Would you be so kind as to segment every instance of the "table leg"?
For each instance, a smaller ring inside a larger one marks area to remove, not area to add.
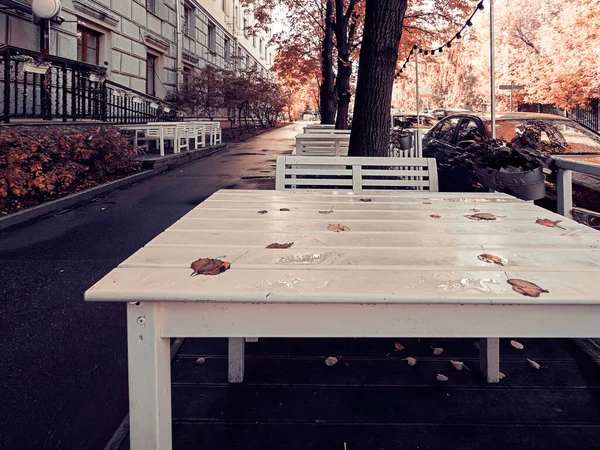
[[[160,334],[161,324],[161,304],[157,302],[148,302],[144,303],[136,302],[127,305],[128,343],[129,406],[130,410],[130,445],[132,450],[171,450],[172,446],[170,358],[170,338],[162,338]]]
[[[258,342],[259,338],[255,337],[246,337],[245,340],[246,343],[253,343]]]
[[[500,357],[499,352],[499,338],[482,338],[480,341],[480,369],[484,377],[488,383],[498,383],[500,379],[499,361]]]
[[[240,383],[243,381],[244,371],[245,347],[245,342],[244,338],[228,338],[228,383]]]

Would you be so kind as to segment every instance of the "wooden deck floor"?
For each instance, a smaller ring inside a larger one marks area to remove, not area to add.
[[[513,349],[509,340],[502,340],[502,370],[506,377],[499,385],[486,385],[477,373],[477,351],[472,340],[441,339],[433,340],[397,339],[407,348],[399,352],[394,350],[394,339],[265,339],[247,345],[247,367],[245,381],[240,385],[227,385],[226,380],[226,339],[187,339],[172,362],[173,432],[174,449],[331,450],[402,449],[486,450],[527,449],[600,449],[600,373],[597,365],[570,340],[521,340],[524,350]],[[463,361],[471,371],[454,369],[449,360]],[[336,356],[340,362],[331,368],[323,362],[327,356]],[[542,367],[541,371],[529,367],[526,358],[537,361]],[[412,368],[402,358],[417,357],[418,363]],[[431,347],[443,347],[444,354],[435,357]],[[436,380],[438,372],[450,379],[444,383]],[[205,364],[195,364],[199,357],[205,358]],[[127,441],[121,449],[130,449]]]

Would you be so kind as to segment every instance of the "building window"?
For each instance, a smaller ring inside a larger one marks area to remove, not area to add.
[[[222,0],[222,10],[226,12],[226,0]]]
[[[153,14],[156,14],[156,0],[146,0],[146,7],[147,11]]]
[[[146,93],[153,96],[156,96],[156,82],[155,84],[156,77],[157,57],[151,54],[147,54],[146,67]]]
[[[192,36],[192,30],[191,30],[193,22],[193,9],[188,4],[184,5],[183,28],[184,33],[189,36]]]
[[[243,30],[242,30],[243,32],[245,37],[247,37],[247,31],[246,33],[247,23],[247,18],[244,17],[243,20]]]
[[[225,38],[224,41],[224,57],[225,61],[229,61],[230,59],[230,42],[229,38]]]
[[[263,41],[261,38],[259,41],[259,52],[262,56],[263,50]]]
[[[183,84],[184,86],[188,86],[190,82],[190,76],[192,72],[192,68],[189,66],[184,66],[183,69]]]
[[[209,23],[208,26],[208,47],[209,51],[214,52],[216,51],[216,28],[214,24]]]
[[[254,35],[252,36],[253,40],[253,47],[256,47],[256,36]]]
[[[77,59],[82,62],[84,62],[99,65],[99,60],[100,38],[101,34],[97,32],[84,27],[78,27],[77,55]]]

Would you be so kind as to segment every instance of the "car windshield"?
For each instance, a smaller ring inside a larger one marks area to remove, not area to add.
[[[496,136],[510,142],[516,136],[517,132],[520,133],[528,129],[534,129],[540,133],[540,141],[550,143],[557,144],[556,149],[553,153],[582,154],[600,154],[600,137],[577,123],[569,120],[537,119],[526,119],[520,120],[515,119],[511,120],[501,120],[496,123]]]
[[[393,127],[410,128],[415,127],[417,122],[417,115],[411,116],[402,115],[404,116],[393,116]],[[431,118],[427,116],[419,116],[419,122],[421,126],[432,127],[436,122]]]

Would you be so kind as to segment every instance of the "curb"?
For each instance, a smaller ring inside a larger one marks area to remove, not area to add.
[[[98,186],[29,208],[25,210],[13,213],[6,216],[0,217],[0,231],[8,228],[72,206],[76,204],[84,202],[100,195],[105,194],[122,187],[139,182],[166,171],[172,168],[181,166],[195,161],[204,157],[213,155],[226,148],[226,143],[206,149],[198,150],[175,155],[175,157],[164,159],[159,161],[153,160],[142,162],[142,167],[148,166],[147,162],[151,162],[150,168],[139,173],[106,183]]]

